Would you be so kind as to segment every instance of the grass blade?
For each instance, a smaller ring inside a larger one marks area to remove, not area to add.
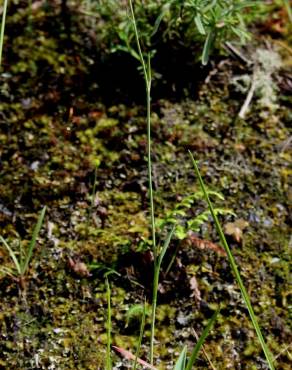
[[[185,370],[186,356],[187,351],[187,347],[185,346],[182,350],[178,359],[173,370]]]
[[[0,68],[1,70],[2,60],[2,55],[4,39],[5,28],[6,20],[7,8],[8,4],[8,0],[4,0],[3,7],[2,20],[1,24],[0,39]]]
[[[246,290],[242,280],[234,258],[226,240],[224,234],[209,197],[204,183],[202,178],[197,164],[191,152],[189,151],[192,160],[196,175],[198,179],[205,198],[207,202],[210,212],[215,223],[216,229],[219,235],[220,240],[227,254],[231,267],[236,279],[240,289],[245,305],[248,310],[251,321],[255,330],[268,364],[270,370],[274,370],[273,358],[266,344],[256,317],[251,304],[249,296]]]
[[[174,225],[167,236],[167,237],[164,244],[162,249],[159,255],[158,261],[158,265],[159,269],[160,269],[162,261],[168,248],[173,235],[175,231],[176,225]]]
[[[17,258],[15,254],[6,241],[1,235],[0,238],[0,239],[8,251],[10,256],[13,261],[18,274],[21,275],[21,267]]]
[[[39,233],[42,226],[46,210],[46,205],[42,210],[38,218],[38,220],[33,232],[32,238],[29,244],[27,252],[25,257],[24,262],[21,266],[21,273],[22,275],[25,274],[32,256],[32,252],[36,244],[36,241]]]
[[[195,362],[197,358],[199,352],[206,338],[210,332],[216,320],[220,310],[220,308],[219,307],[209,320],[207,325],[203,331],[192,352],[189,360],[185,369],[186,370],[191,370],[193,365]]]
[[[207,65],[209,58],[210,52],[212,48],[216,37],[216,33],[215,30],[211,29],[208,34],[205,41],[201,59],[202,59],[202,63],[203,65]]]

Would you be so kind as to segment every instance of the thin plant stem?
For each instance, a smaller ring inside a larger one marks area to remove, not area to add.
[[[106,359],[106,370],[110,370],[112,369],[111,358],[111,291],[109,281],[107,276],[106,278],[106,282],[107,300],[107,340]]]
[[[4,36],[5,31],[6,17],[7,12],[8,0],[4,0],[3,7],[2,20],[1,24],[0,39],[0,68],[1,70],[2,62],[2,54],[3,50]]]
[[[221,242],[227,254],[230,265],[240,289],[245,305],[249,313],[250,318],[267,361],[270,370],[275,370],[273,363],[273,358],[266,344],[259,325],[255,314],[248,294],[246,290],[240,275],[239,271],[232,253],[227,242],[221,226],[218,219],[211,202],[197,164],[191,152],[189,151],[192,160],[196,175],[199,181],[200,186],[203,192],[205,199],[207,202],[210,212],[215,223],[216,229],[218,233]]]
[[[97,166],[95,166],[94,176],[92,192],[91,196],[91,200],[89,209],[87,217],[87,228],[89,225],[90,219],[92,218],[94,205],[95,201],[96,192],[97,174]]]
[[[154,269],[153,286],[152,309],[151,334],[150,335],[150,362],[153,366],[154,352],[155,319],[156,314],[157,296],[157,292],[156,288],[158,288],[159,272],[157,269],[158,253],[156,243],[155,217],[152,178],[152,162],[151,155],[152,151],[151,142],[151,71],[151,61],[150,54],[148,54],[146,64],[141,47],[139,37],[132,0],[129,0],[129,4],[134,31],[138,52],[139,57],[143,71],[146,90],[147,127],[147,156],[148,178],[148,188],[150,207],[150,217],[152,240],[152,248],[154,256]]]
[[[148,186],[150,206],[150,211],[152,239],[154,257],[155,260],[157,256],[156,240],[155,223],[154,200],[153,194],[152,175],[152,162],[151,155],[152,151],[151,142],[151,78],[152,80],[151,71],[151,60],[149,53],[147,59],[147,65],[144,59],[139,38],[139,33],[137,27],[135,15],[133,7],[132,0],[129,0],[129,3],[131,14],[134,30],[138,52],[143,71],[144,78],[146,90],[146,97],[147,119],[147,153],[148,175]]]
[[[140,327],[140,330],[138,343],[136,351],[134,364],[133,366],[133,370],[136,370],[138,362],[138,359],[141,347],[144,331],[146,315],[146,301],[144,301],[142,316]]]
[[[153,282],[152,305],[151,322],[150,353],[150,361],[151,365],[153,365],[154,355],[154,350],[155,328],[156,317],[157,297],[158,293],[159,277],[161,268],[161,264],[164,257],[167,249],[170,243],[172,237],[174,233],[176,225],[174,225],[170,231],[165,241],[162,249],[159,255],[154,262],[154,273]]]

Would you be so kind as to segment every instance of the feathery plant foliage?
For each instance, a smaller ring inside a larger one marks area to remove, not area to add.
[[[189,231],[199,232],[200,228],[209,218],[211,214],[209,210],[204,211],[192,218],[185,221],[188,216],[187,211],[192,208],[196,200],[197,201],[203,199],[203,191],[196,191],[196,192],[183,198],[180,202],[176,204],[173,210],[167,212],[163,218],[156,218],[156,223],[158,230],[162,230],[168,225],[175,225],[176,223],[175,236],[180,240],[186,238]],[[224,215],[229,214],[235,216],[235,214],[231,210],[223,208],[215,208],[214,210],[217,215]],[[223,195],[217,192],[212,190],[208,190],[209,196],[213,196],[221,200],[225,200],[224,199]]]
[[[8,4],[8,0],[4,0],[3,5],[3,10],[1,23],[0,40],[0,69],[1,71],[2,63],[2,56],[4,40],[5,28],[6,20],[7,8]]]
[[[175,24],[184,23],[193,32],[197,32],[204,40],[203,49],[201,57],[202,64],[205,65],[208,63],[210,53],[214,47],[216,39],[227,40],[231,32],[243,41],[248,38],[248,34],[245,28],[243,15],[241,11],[245,8],[256,5],[255,1],[239,1],[227,0],[223,1],[205,0],[189,0],[185,1],[177,0],[169,0],[163,5],[162,10],[155,23],[153,35],[156,33],[163,18],[168,17],[168,29],[174,21]]]
[[[40,230],[42,226],[46,210],[46,207],[44,207],[41,212],[38,218],[37,223],[33,231],[32,237],[30,241],[29,245],[26,251],[23,250],[21,246],[21,242],[19,242],[19,253],[15,252],[8,244],[6,240],[0,235],[0,240],[8,252],[14,264],[14,268],[1,267],[0,271],[14,278],[23,279],[28,269],[36,243]]]
[[[199,181],[200,186],[204,194],[205,199],[208,205],[210,212],[215,223],[216,229],[218,233],[221,242],[226,252],[232,270],[234,274],[239,287],[246,307],[249,313],[250,318],[257,335],[259,341],[266,358],[270,370],[274,370],[273,359],[271,354],[266,344],[253,309],[249,296],[246,290],[242,280],[237,266],[235,260],[224,235],[222,228],[219,221],[209,197],[206,187],[202,178],[197,164],[191,152],[189,151],[196,175]]]
[[[160,43],[174,42],[182,33],[184,37],[184,43],[190,46],[195,43],[201,45],[201,60],[203,65],[208,63],[209,57],[216,44],[227,41],[235,37],[243,43],[250,37],[246,29],[246,20],[257,17],[257,6],[261,3],[256,1],[240,0],[164,0],[157,1],[148,0],[135,1],[135,11],[139,33],[140,43],[147,52],[155,53]],[[99,36],[111,51],[125,51],[139,58],[135,50],[136,37],[130,22],[125,17],[120,0],[91,1],[90,7],[86,1],[82,13],[95,19],[102,19],[106,22]]]

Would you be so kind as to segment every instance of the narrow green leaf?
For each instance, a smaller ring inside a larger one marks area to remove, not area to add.
[[[219,307],[209,320],[207,325],[203,331],[192,352],[189,360],[185,369],[186,370],[191,370],[193,365],[195,362],[197,358],[199,352],[206,338],[209,334],[216,320],[220,310],[220,308]]]
[[[251,304],[249,296],[246,290],[242,280],[234,258],[224,235],[223,231],[213,207],[209,197],[204,183],[202,178],[197,164],[191,152],[189,151],[190,156],[193,163],[194,169],[202,190],[204,194],[205,200],[206,200],[213,219],[221,242],[225,250],[229,260],[230,265],[234,274],[240,289],[245,305],[248,310],[250,318],[256,332],[259,341],[266,358],[270,370],[274,370],[273,358],[266,344],[256,317]]]
[[[18,274],[21,275],[21,267],[17,258],[15,254],[6,241],[1,235],[0,238],[0,239],[8,251],[10,256],[13,261]]]
[[[171,240],[176,227],[176,225],[174,225],[170,231],[166,239],[162,249],[159,255],[158,260],[158,265],[160,269],[161,264]]]
[[[207,36],[205,41],[201,59],[202,60],[202,64],[205,65],[208,63],[210,52],[213,47],[216,36],[216,32],[213,28],[212,30],[210,30]]]
[[[162,9],[161,13],[160,13],[156,19],[156,21],[155,21],[153,30],[151,34],[151,37],[155,35],[156,34],[161,23],[164,17],[169,11],[169,6],[164,6]]]
[[[206,32],[203,24],[201,19],[201,15],[199,13],[195,16],[194,20],[197,28],[200,34],[205,35],[206,35]]]
[[[0,267],[0,272],[4,273],[4,274],[9,276],[13,278],[15,278],[16,274],[16,270],[14,270],[4,266]]]
[[[173,370],[185,370],[186,358],[187,348],[188,347],[184,346],[177,361]]]
[[[42,226],[46,210],[46,206],[44,206],[38,218],[38,220],[33,232],[32,238],[29,244],[28,248],[24,262],[21,266],[21,274],[24,275],[28,267],[28,265],[31,259],[33,250],[36,244],[36,241],[39,233]]]

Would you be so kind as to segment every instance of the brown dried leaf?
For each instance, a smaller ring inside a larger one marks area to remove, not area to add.
[[[134,360],[135,362],[136,356],[134,355],[130,352],[122,348],[116,346],[112,346],[114,350],[115,349],[118,352],[125,358],[129,360]],[[139,358],[137,358],[137,362],[145,367],[145,368],[153,370],[157,370],[157,368],[156,368],[150,364],[143,360]]]
[[[90,273],[85,263],[78,261],[77,262],[73,260],[73,259],[69,257],[68,261],[68,265],[78,276],[82,277],[86,277],[90,276]]]
[[[226,252],[225,251],[222,247],[217,244],[216,244],[204,239],[198,238],[194,232],[188,232],[188,235],[186,239],[185,240],[187,245],[190,246],[195,247],[199,249],[203,250],[207,249],[212,250],[219,254],[219,255],[226,256]]]
[[[242,240],[243,230],[249,226],[248,222],[242,219],[238,219],[238,220],[232,223],[228,223],[224,226],[224,230],[226,234],[232,236],[235,241],[239,243]]]
[[[195,276],[192,276],[190,280],[189,279],[190,285],[190,287],[192,291],[191,297],[193,297],[194,296],[197,301],[201,301],[201,295],[198,284],[197,280]]]

